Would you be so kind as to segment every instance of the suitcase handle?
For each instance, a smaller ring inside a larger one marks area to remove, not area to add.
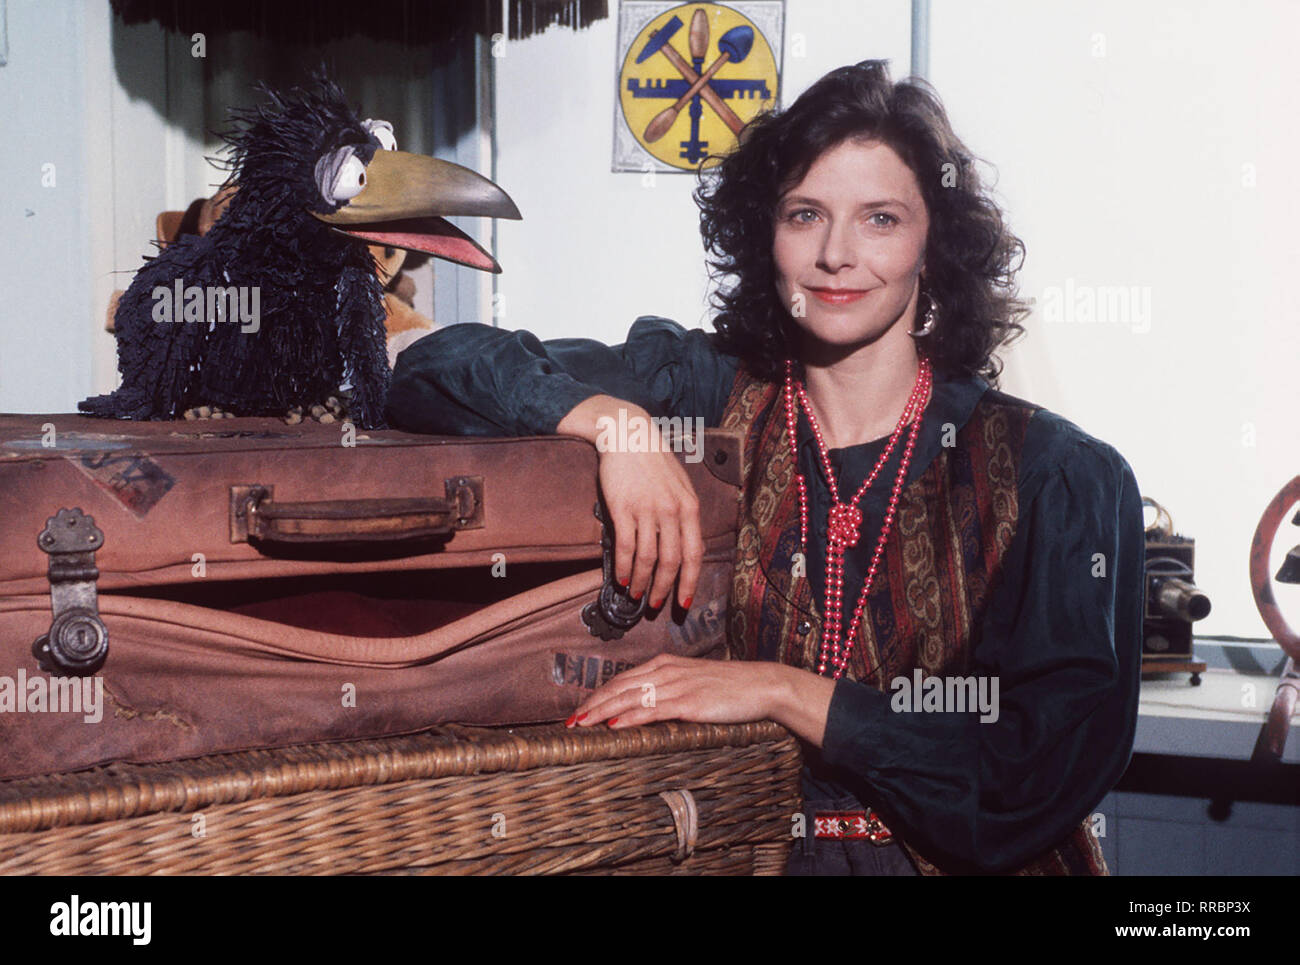
[[[230,492],[231,542],[257,541],[276,544],[333,543],[409,540],[448,536],[459,530],[483,527],[483,477],[459,476],[444,480],[446,497],[340,500],[309,502],[275,502],[273,485],[232,485]]]

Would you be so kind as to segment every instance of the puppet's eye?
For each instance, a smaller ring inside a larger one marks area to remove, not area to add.
[[[346,146],[324,156],[316,163],[315,172],[317,184],[323,198],[330,203],[339,203],[355,197],[365,188],[366,174],[365,166],[356,155],[355,147]]]
[[[381,147],[385,150],[396,151],[396,143],[392,125],[387,121],[375,119],[366,119],[363,123],[363,127],[378,140]]]

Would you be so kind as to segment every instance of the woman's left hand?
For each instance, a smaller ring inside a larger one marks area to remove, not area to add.
[[[593,692],[568,721],[569,725],[589,726],[606,722],[615,729],[670,719],[709,723],[740,723],[775,718],[782,682],[780,665],[768,662],[700,659],[661,654],[643,664],[619,674]]]

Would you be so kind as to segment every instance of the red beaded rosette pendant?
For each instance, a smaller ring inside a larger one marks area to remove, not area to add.
[[[835,541],[844,547],[851,547],[856,545],[859,539],[859,532],[862,521],[862,513],[856,505],[846,504],[836,504],[831,507],[828,523],[828,539]]]
[[[824,675],[831,668],[833,679],[839,679],[847,668],[852,647],[891,527],[924,412],[931,394],[932,372],[928,360],[923,358],[919,362],[917,379],[907,404],[881,456],[852,499],[841,501],[828,450],[803,385],[793,379],[793,360],[786,361],[785,401],[787,430],[800,500],[801,547],[806,553],[808,514],[807,486],[803,474],[798,472],[797,429],[797,404],[804,408],[818,445],[821,464],[832,499],[827,528],[826,594],[823,621],[823,630],[817,672]],[[847,633],[843,632],[843,598],[844,552],[859,542],[863,516],[858,504],[888,460],[909,421],[911,426],[876,547]]]

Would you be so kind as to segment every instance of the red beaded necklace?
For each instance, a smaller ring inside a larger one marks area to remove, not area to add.
[[[817,672],[824,675],[829,665],[833,670],[833,679],[839,679],[847,668],[849,656],[892,522],[914,448],[923,413],[929,401],[933,375],[927,358],[919,361],[917,379],[904,412],[875,466],[851,500],[842,503],[825,442],[802,383],[796,382],[793,376],[793,360],[786,360],[785,400],[787,427],[800,500],[801,549],[806,553],[807,543],[808,503],[805,478],[798,470],[796,398],[806,412],[816,440],[822,465],[833,500],[828,516],[826,588],[822,637]],[[842,637],[844,550],[858,543],[863,514],[857,505],[887,461],[910,418],[912,423],[876,547],[846,637]]]

